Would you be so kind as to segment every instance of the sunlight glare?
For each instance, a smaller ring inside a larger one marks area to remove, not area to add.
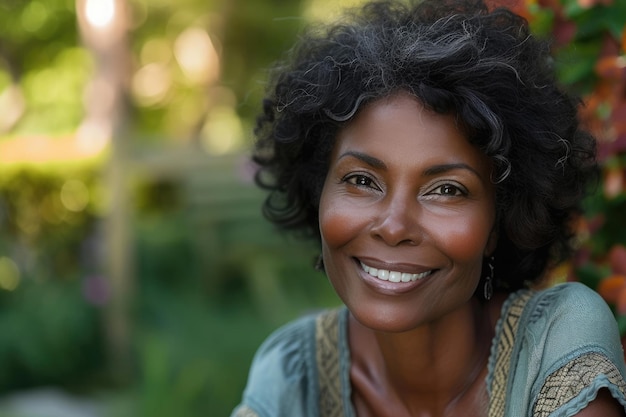
[[[115,17],[116,9],[115,0],[86,0],[85,11],[85,15],[88,22],[94,27],[103,28],[111,24]]]

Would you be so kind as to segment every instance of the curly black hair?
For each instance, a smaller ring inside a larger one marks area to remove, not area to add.
[[[298,230],[319,240],[318,211],[321,192],[329,164],[329,156],[338,131],[367,103],[403,91],[413,95],[428,108],[438,113],[454,115],[465,129],[469,141],[492,159],[495,167],[492,180],[496,185],[496,208],[499,239],[494,253],[497,275],[496,288],[511,291],[536,283],[551,264],[565,259],[572,251],[572,222],[580,212],[581,201],[597,177],[594,138],[579,126],[577,112],[580,101],[560,88],[555,77],[549,42],[532,35],[525,19],[504,8],[489,9],[482,1],[427,0],[414,4],[392,1],[375,1],[353,10],[342,19],[328,26],[312,26],[304,33],[283,63],[275,67],[255,130],[257,140],[253,158],[259,166],[256,183],[270,192],[263,208],[265,216],[283,230]]]

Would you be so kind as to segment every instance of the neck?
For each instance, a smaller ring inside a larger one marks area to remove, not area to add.
[[[361,325],[352,317],[350,327],[350,342],[352,347],[367,346],[373,348],[353,349],[353,382],[368,393],[367,397],[377,396],[372,390],[389,397],[396,397],[395,403],[403,403],[407,409],[428,407],[434,410],[444,411],[455,404],[476,385],[484,381],[484,373],[489,356],[495,323],[489,313],[489,308],[472,301],[441,319],[408,332],[398,333],[388,333],[376,332]]]

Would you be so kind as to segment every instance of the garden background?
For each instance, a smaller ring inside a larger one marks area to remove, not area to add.
[[[312,269],[316,249],[289,236],[278,235],[260,216],[261,195],[251,184],[253,169],[247,159],[254,116],[258,109],[268,69],[296,39],[298,30],[306,23],[332,16],[341,6],[357,4],[359,0],[1,0],[0,5],[0,349],[0,415],[12,417],[89,416],[226,416],[239,400],[252,355],[265,336],[277,326],[310,310],[338,303],[324,277]],[[597,136],[603,172],[600,187],[586,202],[585,217],[578,223],[578,252],[574,260],[553,270],[552,282],[577,279],[597,290],[612,305],[623,335],[626,329],[626,0],[520,0],[507,3],[527,17],[536,33],[553,38],[559,81],[584,99],[582,117]]]

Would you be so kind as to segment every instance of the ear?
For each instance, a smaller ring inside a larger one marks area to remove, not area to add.
[[[485,245],[484,257],[490,257],[493,253],[495,250],[497,246],[498,238],[499,234],[495,225],[494,226],[490,233],[486,246]]]

